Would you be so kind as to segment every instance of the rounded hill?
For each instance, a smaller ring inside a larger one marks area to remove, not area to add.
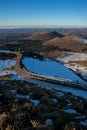
[[[61,38],[65,36],[55,31],[51,31],[53,32],[42,32],[36,33],[31,36],[27,37],[27,39],[37,40],[46,41],[50,40],[57,37],[57,38]]]

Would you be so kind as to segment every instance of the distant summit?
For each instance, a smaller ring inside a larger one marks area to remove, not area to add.
[[[65,36],[55,31],[53,31],[49,33],[52,37],[53,36],[54,39],[56,37],[61,38]]]
[[[61,38],[65,36],[55,31],[51,31],[53,32],[42,32],[36,33],[31,36],[27,37],[27,39],[36,40],[40,40],[44,42],[45,41],[46,41],[56,38]]]

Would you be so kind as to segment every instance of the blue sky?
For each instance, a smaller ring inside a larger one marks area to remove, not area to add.
[[[45,26],[49,25],[56,26],[62,26],[60,27],[68,26],[73,27],[77,26],[83,27],[87,27],[87,0],[0,0],[0,27],[9,26],[29,26],[27,25],[33,26],[37,26],[41,25]]]

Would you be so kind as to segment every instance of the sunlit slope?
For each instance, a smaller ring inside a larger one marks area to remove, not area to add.
[[[35,33],[31,36],[30,36],[25,39],[37,40],[46,41],[50,40],[54,38],[61,38],[65,36],[55,31],[51,31],[53,32],[41,32]]]
[[[79,52],[86,52],[87,50],[87,44],[86,44],[82,41],[78,40],[73,36],[67,36],[69,37],[57,38],[57,37],[52,39],[45,42],[43,42],[43,44],[45,47],[50,46],[54,46],[58,48],[58,50],[70,51]]]

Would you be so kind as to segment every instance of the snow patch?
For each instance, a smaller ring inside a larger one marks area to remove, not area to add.
[[[87,54],[79,53],[67,52],[67,55],[65,57],[61,58],[57,58],[57,60],[62,62],[66,63],[70,61],[82,61],[87,59]]]
[[[64,93],[62,92],[57,92],[55,93],[59,96],[64,96]]]
[[[24,98],[29,99],[30,97],[30,95],[22,95],[16,94],[16,97],[19,98]]]
[[[36,106],[41,102],[39,100],[29,100]]]
[[[80,124],[87,127],[87,120],[80,122]]]
[[[79,37],[75,36],[74,39],[81,42],[87,43],[87,39],[86,39]]]
[[[10,50],[0,50],[0,53],[3,53],[10,52]]]
[[[12,80],[20,80],[25,81],[25,78],[20,77],[18,74],[13,74],[15,75],[11,75],[10,78]]]
[[[0,70],[0,76],[2,76],[12,74],[16,74],[16,72],[11,70]]]
[[[50,119],[46,119],[45,124],[49,126],[52,125],[53,125],[53,121]]]
[[[71,100],[70,102],[67,98],[65,101],[67,102],[67,106],[71,106],[72,105]]]
[[[0,60],[0,70],[4,69],[5,68],[9,68],[15,65],[16,63],[16,61],[8,59],[9,60]]]
[[[67,113],[74,114],[77,114],[76,110],[72,109],[67,109],[69,110],[63,110]]]
[[[13,90],[10,90],[11,93],[14,94],[17,92],[14,88]]]
[[[56,104],[58,102],[57,99],[51,98],[53,99],[51,99],[54,104]]]
[[[57,59],[61,64],[61,61],[64,65],[65,66],[68,68],[72,69],[72,70],[78,74],[80,74],[83,78],[87,80],[87,67],[85,67],[79,64],[73,63],[71,64],[68,62],[72,61],[70,62],[74,61],[72,62],[77,61],[82,61],[87,60],[87,54],[79,53],[67,52],[67,56],[66,56],[62,58],[57,58]]]
[[[0,60],[0,76],[3,75],[3,76],[6,75],[12,74],[16,74],[16,72],[12,70],[6,70],[6,68],[9,68],[15,65],[16,63],[16,61],[8,59],[9,60]]]
[[[77,116],[74,118],[79,119],[83,119],[87,117],[83,115],[84,116]]]

